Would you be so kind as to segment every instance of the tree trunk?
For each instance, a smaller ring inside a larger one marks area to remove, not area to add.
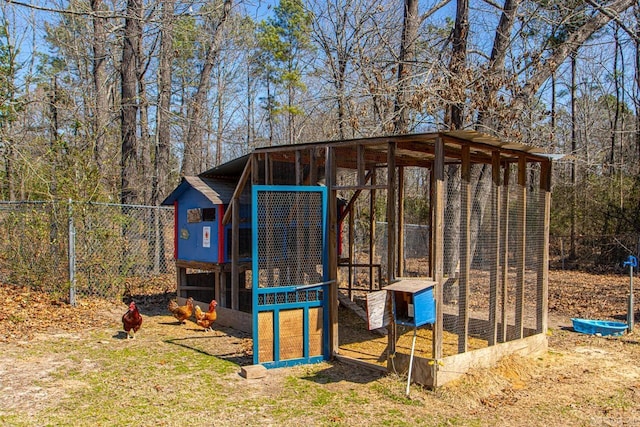
[[[571,184],[572,188],[571,205],[570,214],[571,212],[570,225],[570,259],[575,260],[577,255],[576,250],[576,233],[577,211],[577,173],[576,168],[577,168],[575,159],[571,159]],[[575,155],[577,148],[577,139],[576,108],[576,54],[571,54],[571,85],[570,89],[571,109],[571,154]]]
[[[394,121],[394,134],[406,134],[409,129],[409,125],[408,106],[410,86],[413,75],[413,64],[416,58],[415,51],[415,43],[418,37],[419,20],[418,11],[418,0],[404,0],[404,15],[403,28],[400,51],[398,62],[398,86],[394,110],[395,114]]]
[[[106,145],[106,134],[109,122],[109,100],[108,85],[106,35],[106,19],[101,17],[103,0],[91,0],[92,20],[94,33],[92,42],[93,54],[93,80],[95,95],[95,104],[93,129],[95,141],[94,147],[94,156],[99,171],[102,176],[106,175],[104,168],[107,154]]]
[[[126,15],[124,33],[124,42],[121,69],[121,125],[122,139],[121,162],[121,203],[130,204],[138,201],[137,184],[137,173],[138,165],[137,150],[136,121],[138,112],[137,89],[138,78],[137,76],[139,59],[137,55],[142,34],[141,18],[142,14],[142,0],[127,0]]]
[[[461,76],[466,67],[467,51],[467,42],[469,30],[469,22],[468,18],[469,10],[469,0],[457,0],[456,19],[453,34],[451,59],[449,67],[451,75],[449,88],[453,99],[449,108],[449,128],[453,130],[462,129],[464,125],[464,107],[466,99],[466,79]]]
[[[183,155],[182,170],[182,174],[186,176],[198,173],[200,148],[202,144],[204,132],[203,128],[205,105],[210,87],[211,73],[222,42],[223,32],[232,4],[232,0],[224,0],[223,9],[216,28],[214,30],[208,48],[204,65],[200,75],[199,84],[190,106],[189,111],[187,137],[185,141],[185,147]]]
[[[146,66],[143,60],[144,55],[141,49],[142,42],[138,46],[139,51],[137,52],[138,64],[137,76],[138,82],[138,95],[140,138],[138,145],[138,149],[139,167],[138,174],[140,178],[147,178],[152,174],[151,159],[151,153],[152,147],[149,126],[148,110],[149,104],[147,97],[146,88],[144,77]],[[150,204],[151,196],[151,189],[147,184],[140,187],[139,201],[145,205]]]
[[[158,86],[159,85],[156,139],[157,143],[155,149],[151,205],[158,205],[163,197],[168,194],[168,178],[170,171],[169,161],[170,157],[171,131],[170,123],[171,111],[171,96],[172,64],[174,56],[173,41],[173,28],[174,0],[165,0],[162,4],[162,21]]]
[[[469,28],[468,13],[469,5],[468,0],[457,0],[456,20],[453,34],[451,59],[449,68],[451,76],[449,86],[453,99],[448,108],[448,125],[451,130],[460,129],[464,126],[464,107],[466,95],[465,78],[461,75],[466,68],[467,42]],[[443,274],[448,275],[453,275],[458,264],[459,256],[459,248],[461,201],[460,194],[461,177],[459,165],[451,165],[446,168],[446,186],[447,190],[444,217],[445,235],[447,235],[447,242],[444,246],[444,257]],[[448,289],[443,289],[445,300],[450,301],[452,295],[456,293],[448,285]]]

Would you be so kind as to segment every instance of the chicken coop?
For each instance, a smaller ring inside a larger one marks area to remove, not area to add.
[[[271,367],[334,359],[380,369],[407,372],[410,362],[409,346],[405,345],[408,325],[414,325],[418,336],[411,381],[435,388],[476,367],[487,367],[510,353],[534,355],[547,350],[548,241],[552,156],[535,147],[505,141],[473,131],[451,131],[256,148],[248,155],[184,180],[163,203],[176,206],[176,260],[179,298],[191,297],[206,304],[210,296],[221,298],[220,322],[253,333],[254,363]],[[432,303],[425,304],[422,293],[408,293],[412,303],[392,308],[387,297],[375,301],[368,297],[406,281],[426,283]],[[367,326],[371,312],[384,313],[386,335],[372,334]],[[345,326],[339,313],[349,306],[365,320]],[[429,323],[410,319],[429,306]],[[397,323],[390,311],[403,310],[404,321]],[[414,313],[414,301],[420,310]]]

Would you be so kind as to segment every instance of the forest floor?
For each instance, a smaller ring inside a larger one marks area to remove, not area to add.
[[[135,340],[127,340],[119,321],[127,306],[121,301],[81,299],[76,307],[29,288],[10,285],[0,286],[0,425],[122,425],[130,423],[167,426],[200,423],[207,425],[399,425],[440,425],[615,426],[640,425],[640,327],[623,336],[604,337],[581,334],[571,330],[571,317],[626,321],[629,276],[621,275],[596,275],[572,271],[551,271],[549,283],[549,352],[537,358],[510,356],[491,369],[476,370],[434,392],[412,385],[409,397],[405,395],[406,379],[392,374],[385,375],[336,362],[269,370],[265,378],[244,380],[238,373],[241,366],[251,365],[252,341],[249,335],[219,326],[206,333],[192,321],[179,326],[166,310],[167,301],[176,295],[166,291],[135,296],[145,320]]]

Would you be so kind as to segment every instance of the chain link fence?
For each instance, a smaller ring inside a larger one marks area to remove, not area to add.
[[[173,208],[68,201],[64,202],[0,202],[0,279],[5,282],[28,286],[52,293],[68,294],[71,304],[75,303],[75,296],[119,297],[126,293],[141,292],[144,287],[162,283],[166,291],[175,291],[175,266],[173,262]]]

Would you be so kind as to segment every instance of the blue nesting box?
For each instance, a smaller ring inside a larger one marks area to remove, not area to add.
[[[395,324],[414,327],[435,323],[436,317],[436,309],[434,297],[434,287],[437,282],[418,278],[405,278],[383,288],[391,293],[392,307]]]
[[[174,257],[179,260],[223,264],[231,261],[231,224],[223,225],[222,220],[236,186],[236,182],[197,176],[187,176],[182,179],[181,184],[163,201],[162,205],[174,205],[175,215]],[[248,201],[241,199],[240,208],[240,225],[239,230],[240,260],[245,261],[250,259],[251,251],[250,207]]]

